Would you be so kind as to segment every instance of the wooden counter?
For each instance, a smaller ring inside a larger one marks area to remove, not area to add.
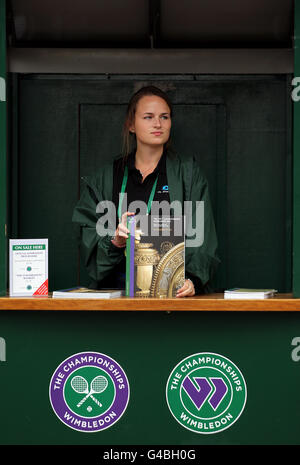
[[[270,299],[254,300],[232,300],[224,299],[223,294],[211,294],[203,296],[199,296],[191,298],[171,299],[158,299],[154,298],[148,299],[137,298],[99,299],[53,299],[50,295],[46,297],[15,298],[11,297],[0,297],[0,310],[5,310],[72,311],[80,311],[84,310],[89,311],[294,311],[300,311],[300,299],[293,298],[292,294],[279,294],[275,297]]]

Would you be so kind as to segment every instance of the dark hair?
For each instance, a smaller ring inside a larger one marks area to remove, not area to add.
[[[166,102],[170,109],[170,115],[172,118],[172,104],[167,94],[163,91],[157,87],[153,86],[145,86],[140,89],[134,94],[132,96],[130,100],[127,108],[126,115],[123,127],[123,141],[122,152],[124,159],[136,148],[136,137],[134,133],[130,132],[129,128],[134,121],[137,105],[140,99],[145,96],[157,96],[161,98]],[[165,148],[169,148],[170,144],[170,136],[168,140],[165,144]]]

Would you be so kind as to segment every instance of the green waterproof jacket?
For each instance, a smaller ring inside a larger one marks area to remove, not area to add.
[[[170,199],[171,203],[176,200],[184,204],[184,201],[192,201],[191,217],[194,226],[196,219],[196,201],[204,201],[204,241],[200,247],[185,247],[185,270],[200,279],[205,289],[212,277],[219,262],[216,254],[217,248],[217,240],[214,221],[209,196],[207,180],[203,175],[195,159],[191,157],[183,159],[177,156],[167,154],[166,167]],[[101,215],[95,211],[98,203],[102,201],[112,201],[113,183],[113,163],[105,165],[96,175],[82,178],[85,184],[79,201],[74,210],[72,221],[80,225],[80,239],[81,253],[86,267],[93,282],[100,282],[108,276],[123,258],[124,250],[114,246],[110,240],[115,231],[107,230],[107,235],[99,236],[96,230],[96,224]]]

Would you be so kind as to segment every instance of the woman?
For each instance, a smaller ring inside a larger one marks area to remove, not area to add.
[[[124,249],[129,232],[126,227],[127,217],[136,213],[126,211],[121,215],[123,203],[119,204],[119,193],[126,189],[127,205],[136,200],[145,201],[151,212],[151,202],[166,200],[170,202],[174,200],[180,201],[182,206],[186,200],[192,203],[191,217],[195,221],[196,209],[196,201],[204,200],[204,243],[198,247],[186,247],[185,265],[186,277],[184,284],[177,292],[176,298],[187,297],[207,292],[209,288],[209,282],[218,263],[216,255],[217,241],[206,181],[193,158],[183,159],[170,153],[170,138],[172,115],[172,105],[166,93],[153,86],[148,86],[141,89],[132,96],[127,109],[123,133],[123,155],[107,166],[96,176],[85,179],[87,185],[74,212],[73,221],[81,225],[81,243],[84,260],[92,280],[91,288],[112,287],[112,278],[124,273]],[[111,200],[118,209],[119,221],[114,232],[106,235],[99,236],[96,231],[97,214],[96,209],[98,202]],[[168,185],[168,191],[162,188]],[[123,285],[118,282],[117,286]]]

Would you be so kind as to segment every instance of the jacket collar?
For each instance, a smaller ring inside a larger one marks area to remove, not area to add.
[[[166,171],[166,163],[167,153],[164,149],[164,151],[154,171],[154,172],[165,173]],[[127,163],[128,169],[131,170],[135,170],[135,152],[131,152],[128,156]]]

